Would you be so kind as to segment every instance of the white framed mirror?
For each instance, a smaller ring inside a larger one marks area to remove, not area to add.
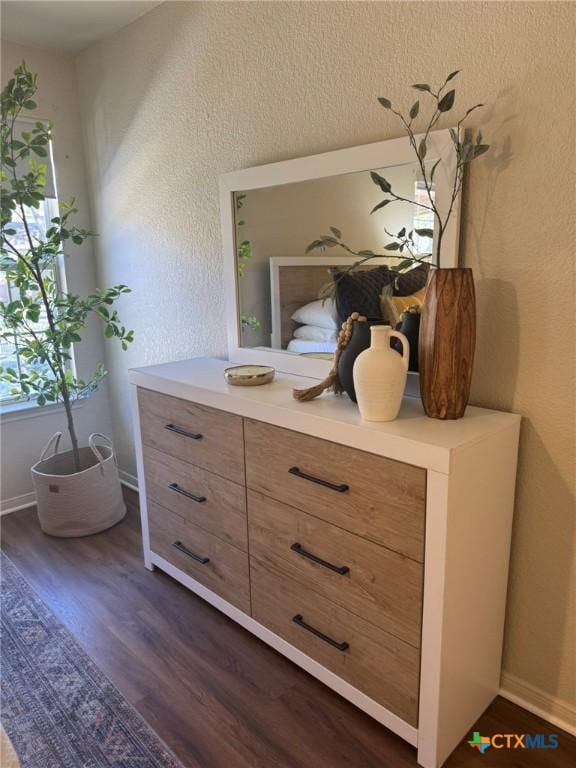
[[[380,254],[354,269],[371,269],[398,264],[397,254],[384,251],[390,233],[420,229],[434,229],[433,239],[415,237],[414,251],[425,261],[436,263],[436,235],[433,214],[414,203],[427,194],[421,182],[421,172],[408,138],[399,138],[231,172],[219,178],[227,315],[228,350],[230,362],[272,365],[279,371],[322,379],[328,374],[336,344],[335,339],[341,319],[331,286],[337,276],[364,258],[357,253],[368,250]],[[431,132],[427,140],[426,167],[439,163],[434,176],[434,203],[443,216],[450,209],[455,168],[453,144],[449,130]],[[460,199],[455,199],[450,223],[443,234],[442,267],[458,266],[459,218]],[[386,178],[403,201],[370,213],[385,195],[370,176],[373,171]],[[340,236],[336,244],[308,249],[312,243],[335,230]]]

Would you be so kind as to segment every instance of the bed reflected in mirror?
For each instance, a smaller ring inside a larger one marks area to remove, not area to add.
[[[410,163],[375,171],[389,182],[397,196],[404,199],[371,212],[384,199],[383,191],[374,181],[370,170],[237,192],[233,195],[235,218],[237,287],[239,311],[239,333],[242,347],[281,349],[295,355],[331,360],[336,348],[338,329],[351,311],[387,319],[385,297],[396,293],[398,272],[417,267],[410,286],[423,287],[434,251],[434,215],[425,205],[429,202],[418,164]],[[411,238],[401,250],[386,250],[398,237],[399,232]],[[423,263],[405,263],[409,252]],[[367,253],[380,254],[377,258],[367,258]]]

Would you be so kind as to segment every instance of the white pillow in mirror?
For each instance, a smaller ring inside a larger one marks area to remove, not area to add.
[[[314,326],[320,328],[336,330],[339,328],[338,316],[334,299],[329,298],[324,300],[320,299],[309,303],[299,308],[292,314],[291,319],[304,325]]]
[[[316,341],[337,341],[338,335],[338,331],[335,329],[331,329],[310,325],[302,325],[295,329],[294,334],[294,338],[298,339]]]

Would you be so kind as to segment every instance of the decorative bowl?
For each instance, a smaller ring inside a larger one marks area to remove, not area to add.
[[[262,365],[241,365],[225,369],[224,374],[226,382],[231,385],[238,386],[256,386],[271,383],[275,375],[275,369],[271,367]]]

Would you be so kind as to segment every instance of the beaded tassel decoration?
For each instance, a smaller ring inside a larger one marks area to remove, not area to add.
[[[338,337],[337,348],[334,357],[333,366],[329,374],[323,381],[318,384],[306,389],[293,389],[293,397],[300,402],[309,401],[319,396],[326,390],[331,390],[337,394],[341,394],[343,390],[338,375],[338,365],[341,354],[348,344],[351,338],[353,329],[354,322],[367,322],[367,317],[354,312],[343,322]]]

